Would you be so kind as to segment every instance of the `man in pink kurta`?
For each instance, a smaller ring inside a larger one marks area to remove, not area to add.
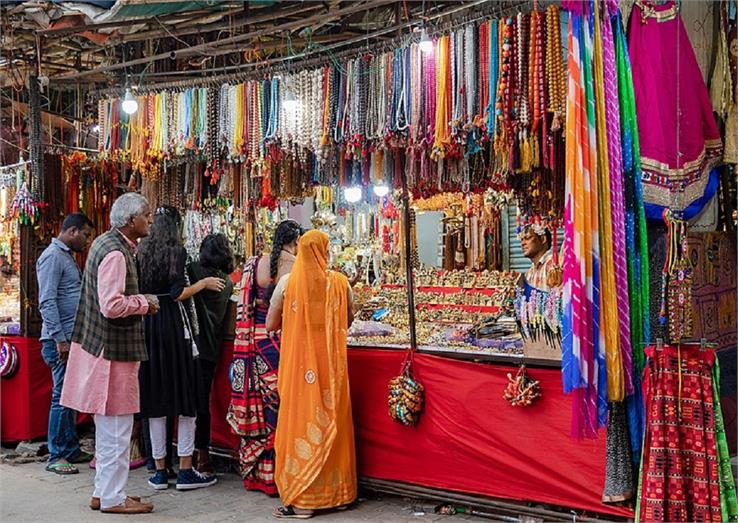
[[[79,411],[94,414],[96,429],[96,467],[95,490],[89,507],[107,513],[134,514],[152,512],[153,505],[126,495],[133,415],[139,411],[139,391],[138,372],[140,361],[147,359],[142,324],[142,316],[158,312],[158,299],[154,296],[139,294],[135,259],[136,241],[148,234],[152,216],[147,200],[137,193],[127,193],[115,201],[111,210],[111,229],[93,242],[88,256],[61,400],[61,404]]]

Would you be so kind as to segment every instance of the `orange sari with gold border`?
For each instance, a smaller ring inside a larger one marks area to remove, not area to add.
[[[275,479],[284,505],[307,509],[325,509],[349,504],[356,499],[357,487],[353,424],[347,367],[346,340],[348,325],[348,280],[343,275],[327,270],[328,235],[314,229],[302,236],[298,245],[298,254],[286,288],[283,309],[283,324],[278,385],[281,403],[275,438],[276,461],[275,466]]]

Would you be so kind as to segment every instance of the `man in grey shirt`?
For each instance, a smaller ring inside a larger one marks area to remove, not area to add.
[[[46,470],[59,474],[74,474],[79,472],[73,464],[92,460],[92,455],[81,451],[76,431],[76,412],[59,404],[60,400],[73,327],[81,290],[81,272],[72,254],[83,252],[88,244],[93,231],[93,224],[83,213],[67,215],[63,223],[60,235],[52,240],[37,261],[37,275],[39,290],[39,307],[43,322],[41,335],[42,355],[52,372],[53,385],[48,430],[48,441],[49,457]]]

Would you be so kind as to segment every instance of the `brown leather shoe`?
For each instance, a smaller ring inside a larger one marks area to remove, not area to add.
[[[101,506],[100,502],[100,498],[96,497],[93,496],[89,504],[90,509],[95,511],[100,510]],[[140,502],[141,498],[138,496],[127,496],[132,500]]]
[[[108,508],[101,508],[101,513],[126,514],[138,514],[149,513],[153,511],[154,505],[150,503],[144,503],[135,500],[130,497],[127,497],[124,503]]]

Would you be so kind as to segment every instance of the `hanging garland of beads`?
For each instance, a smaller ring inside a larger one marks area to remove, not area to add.
[[[551,197],[554,176],[559,168],[549,158],[557,142],[548,135],[551,127],[561,128],[565,97],[558,11],[554,5],[544,13],[520,14],[504,19],[466,23],[434,40],[432,52],[423,52],[417,42],[406,41],[396,49],[376,54],[367,53],[309,70],[303,70],[268,79],[256,79],[208,88],[196,87],[136,96],[142,111],[130,118],[120,112],[118,99],[100,103],[97,110],[101,125],[100,146],[109,156],[124,160],[147,180],[159,180],[165,164],[179,158],[205,160],[205,194],[214,186],[220,195],[232,194],[250,178],[259,182],[247,184],[248,199],[258,205],[272,206],[277,198],[300,199],[311,185],[391,184],[404,169],[412,193],[422,197],[446,190],[481,191],[490,187],[500,190],[519,189],[519,194],[536,194],[525,202],[526,215],[544,218],[549,214],[559,216],[561,201]],[[222,162],[245,164],[248,171],[224,171]],[[549,124],[552,117],[559,127]]]

